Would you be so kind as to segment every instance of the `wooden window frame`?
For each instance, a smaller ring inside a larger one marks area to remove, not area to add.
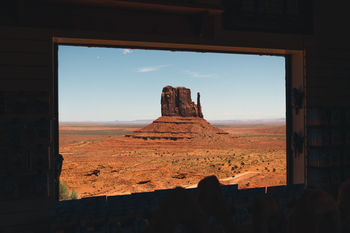
[[[63,37],[52,37],[53,49],[52,53],[53,57],[53,68],[51,82],[52,95],[50,102],[53,107],[54,111],[52,119],[52,140],[51,159],[55,159],[59,153],[58,116],[58,45],[68,45],[94,47],[125,48],[162,50],[175,51],[208,52],[219,53],[251,54],[258,55],[272,55],[285,57],[286,85],[286,167],[287,172],[286,177],[287,181],[287,185],[296,184],[306,184],[306,148],[305,143],[301,144],[302,152],[298,152],[294,145],[296,144],[294,135],[297,134],[305,141],[306,135],[306,127],[305,123],[306,115],[306,108],[305,64],[305,54],[304,50],[275,49],[267,48],[262,48],[240,47],[221,45],[195,44],[191,43],[171,43],[143,41],[111,40],[100,39]],[[296,111],[293,89],[297,89],[304,93],[301,107]]]

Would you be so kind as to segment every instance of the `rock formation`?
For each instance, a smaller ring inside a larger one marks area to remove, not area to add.
[[[175,88],[171,86],[167,86],[163,88],[161,96],[161,106],[162,116],[172,116],[195,117],[199,117],[203,118],[203,115],[201,111],[200,100],[200,95],[201,94],[197,93],[197,106],[191,99],[191,90],[187,88],[183,87],[177,87]]]
[[[143,128],[124,136],[133,138],[159,140],[181,140],[198,144],[198,143],[211,144],[216,144],[216,145],[224,143],[226,144],[232,142],[233,137],[226,132],[213,126],[203,118],[200,101],[200,94],[197,92],[197,105],[191,99],[191,93],[190,89],[183,87],[175,87],[167,86],[163,88],[161,96],[161,108],[162,116],[157,119],[150,124]]]

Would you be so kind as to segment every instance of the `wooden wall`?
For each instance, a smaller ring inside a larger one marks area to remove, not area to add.
[[[350,56],[350,46],[348,42],[350,38],[343,29],[341,25],[350,19],[347,13],[350,8],[349,4],[344,2],[339,4],[331,4],[321,1],[319,2],[314,2],[314,32],[312,37],[305,41],[306,57],[306,83],[307,91],[306,95],[307,107],[306,121],[307,125],[307,134],[306,143],[308,156],[307,165],[307,182],[309,186],[318,186],[325,187],[335,193],[340,182],[346,179],[350,178],[350,111],[350,93],[348,90],[350,86],[350,70],[349,66]]]
[[[50,33],[41,30],[4,28],[0,32],[0,164],[0,182],[1,186],[0,199],[0,232],[7,232],[18,231],[17,226],[14,230],[13,225],[21,225],[22,229],[28,229],[27,224],[35,224],[36,228],[25,232],[36,232],[43,227],[48,224],[49,208],[55,195],[52,172],[55,165],[51,158],[50,148],[50,121],[52,114],[50,107],[52,58]]]
[[[350,164],[350,137],[349,132],[350,122],[350,65],[350,48],[346,31],[341,25],[350,21],[345,3],[323,3],[314,0],[312,11],[312,27],[293,28],[293,33],[283,30],[279,33],[279,28],[284,24],[270,24],[265,33],[260,23],[258,33],[246,24],[244,29],[228,23],[224,29],[220,12],[207,10],[203,13],[185,8],[169,15],[168,9],[155,10],[129,9],[108,9],[108,17],[103,17],[103,8],[85,7],[82,12],[76,5],[68,11],[64,8],[40,7],[33,3],[34,11],[27,11],[29,2],[17,1],[18,5],[12,2],[5,6],[0,25],[0,214],[0,232],[17,232],[24,228],[28,232],[38,232],[47,230],[54,211],[56,194],[55,177],[57,156],[54,149],[56,115],[54,101],[54,50],[52,41],[54,37],[80,37],[109,40],[158,41],[189,44],[218,45],[253,48],[286,49],[298,49],[305,52],[305,124],[304,144],[306,168],[306,181],[308,185],[325,187],[334,191],[338,183],[350,176],[349,172]],[[250,15],[249,7],[254,7],[251,0],[242,5]],[[61,16],[60,20],[52,16]],[[135,19],[142,20],[138,24]],[[111,22],[118,19],[118,23]]]

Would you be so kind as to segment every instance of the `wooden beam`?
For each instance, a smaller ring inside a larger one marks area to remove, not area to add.
[[[160,42],[129,41],[117,40],[90,39],[80,38],[54,37],[53,38],[54,43],[70,45],[94,46],[109,47],[127,47],[155,49],[180,50],[188,51],[211,52],[243,53],[252,54],[280,55],[293,54],[299,54],[303,52],[299,50],[274,49],[264,48],[239,47],[214,45],[196,44],[168,43]]]
[[[223,9],[221,7],[219,3],[207,5],[199,2],[201,1],[197,1],[197,3],[192,4],[182,1],[178,2],[174,1],[169,3],[168,1],[150,0],[127,0],[129,1],[123,0],[52,0],[53,2],[62,3],[69,3],[87,5],[94,5],[114,7],[120,7],[124,8],[133,9],[148,10],[146,11],[153,10],[167,12],[192,13],[201,12],[205,11],[214,14],[219,14],[223,13]]]

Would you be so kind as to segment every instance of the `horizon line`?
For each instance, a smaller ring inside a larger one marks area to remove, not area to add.
[[[87,122],[98,123],[104,123],[108,122],[112,123],[117,122],[129,122],[148,121],[153,121],[156,119],[135,119],[133,120],[82,120],[77,121],[73,120],[64,121],[60,121],[58,122],[65,123],[83,123]],[[210,120],[203,118],[206,120],[210,122],[211,121],[265,121],[269,120],[271,121],[284,120],[285,122],[286,118],[284,117],[280,118],[263,118],[245,119],[241,119],[243,118],[237,119],[214,119]]]

